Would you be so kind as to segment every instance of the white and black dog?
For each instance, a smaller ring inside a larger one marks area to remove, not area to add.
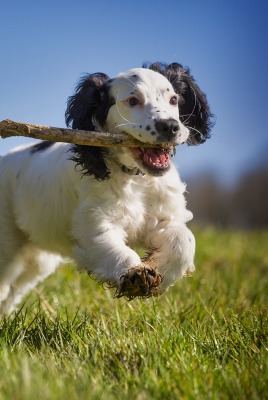
[[[102,73],[87,75],[79,82],[75,94],[69,98],[66,113],[66,124],[74,129],[115,133],[124,132],[144,143],[160,144],[160,148],[124,148],[116,147],[110,148],[43,142],[16,149],[0,159],[0,313],[9,313],[27,291],[52,273],[61,262],[70,258],[75,261],[79,270],[85,270],[96,279],[116,287],[116,295],[131,299],[137,296],[148,296],[162,293],[177,280],[194,268],[195,238],[185,224],[192,218],[192,213],[186,209],[184,194],[185,188],[171,160],[173,146],[186,142],[191,145],[203,143],[210,136],[211,122],[211,113],[204,94],[197,85],[187,69],[176,63],[169,64],[154,63],[119,74],[114,80]],[[133,249],[141,246],[147,250],[147,256],[142,259]]]

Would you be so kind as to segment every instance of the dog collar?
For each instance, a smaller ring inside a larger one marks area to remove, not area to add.
[[[122,170],[123,172],[128,174],[129,175],[140,175],[144,176],[145,175],[141,170],[136,167],[132,168],[128,168],[126,165],[122,165]]]
[[[122,169],[123,172],[129,175],[140,175],[144,176],[145,175],[141,170],[136,167],[132,168],[127,167],[126,165],[122,165],[121,169]],[[102,132],[102,130],[99,125],[98,121],[96,119],[94,115],[92,118],[92,122],[94,126],[96,131],[98,132]]]

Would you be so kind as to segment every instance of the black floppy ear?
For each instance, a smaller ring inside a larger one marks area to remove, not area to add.
[[[204,143],[210,136],[210,132],[213,125],[212,118],[213,118],[207,100],[206,96],[201,90],[190,73],[188,68],[184,68],[180,64],[172,63],[166,68],[166,76],[170,81],[174,88],[176,93],[180,96],[179,108],[181,121],[190,131],[188,142],[188,144],[193,145]]]
[[[110,105],[109,89],[107,83],[109,78],[106,74],[100,73],[88,75],[81,79],[76,88],[75,94],[69,97],[67,103],[67,107],[65,115],[67,126],[76,129],[95,131],[101,129],[106,120]],[[101,147],[78,145],[73,145],[71,150],[73,154],[72,160],[82,167],[84,175],[92,175],[98,180],[104,180],[109,178],[110,172],[105,162],[105,157],[107,150]]]
[[[212,118],[213,118],[205,95],[198,86],[193,78],[190,74],[189,69],[177,63],[173,63],[168,65],[163,63],[155,63],[148,65],[143,65],[164,75],[169,80],[173,86],[175,91],[179,96],[179,106],[180,118],[183,124],[189,129],[190,133],[188,140],[188,145],[194,145],[204,143],[210,136],[210,132],[213,125]]]

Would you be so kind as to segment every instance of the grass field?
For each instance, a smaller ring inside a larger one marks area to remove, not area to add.
[[[93,399],[138,399],[268,399],[268,232],[248,233],[208,230],[195,232],[197,240],[196,273],[180,282],[165,295],[158,299],[136,300],[129,302],[123,299],[113,299],[111,292],[103,288],[83,274],[79,275],[72,266],[64,266],[28,295],[20,312],[0,321],[0,400]]]

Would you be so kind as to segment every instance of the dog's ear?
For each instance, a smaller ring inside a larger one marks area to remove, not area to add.
[[[67,126],[76,129],[95,131],[100,130],[106,120],[110,105],[109,89],[107,84],[109,77],[105,74],[99,73],[87,75],[81,79],[76,88],[75,94],[69,97],[67,103],[67,107],[65,115]],[[105,157],[107,150],[101,147],[77,145],[73,145],[71,150],[73,154],[72,160],[82,167],[84,175],[92,175],[98,180],[104,180],[109,178],[110,172],[105,161]]]
[[[190,74],[189,69],[177,63],[173,63],[168,65],[163,63],[153,63],[148,67],[164,75],[171,83],[175,91],[179,96],[179,106],[180,118],[183,124],[189,129],[190,133],[188,140],[188,145],[194,145],[204,143],[210,136],[210,132],[213,125],[213,116],[211,113],[206,96],[197,85],[194,79]]]
[[[177,63],[173,63],[168,65],[165,72],[167,77],[173,86],[176,92],[180,97],[179,108],[181,121],[190,131],[188,142],[188,144],[192,145],[204,143],[210,136],[210,132],[213,124],[212,119],[212,115],[207,100],[206,95],[204,94],[196,83],[194,79],[190,74],[189,69],[183,67]]]
[[[95,131],[95,120],[101,127],[106,119],[109,108],[108,109],[109,97],[108,88],[106,84],[110,78],[105,74],[101,73],[87,74],[80,80],[76,88],[74,95],[69,97],[67,103],[67,109],[65,113],[66,122],[67,126],[77,129]]]

